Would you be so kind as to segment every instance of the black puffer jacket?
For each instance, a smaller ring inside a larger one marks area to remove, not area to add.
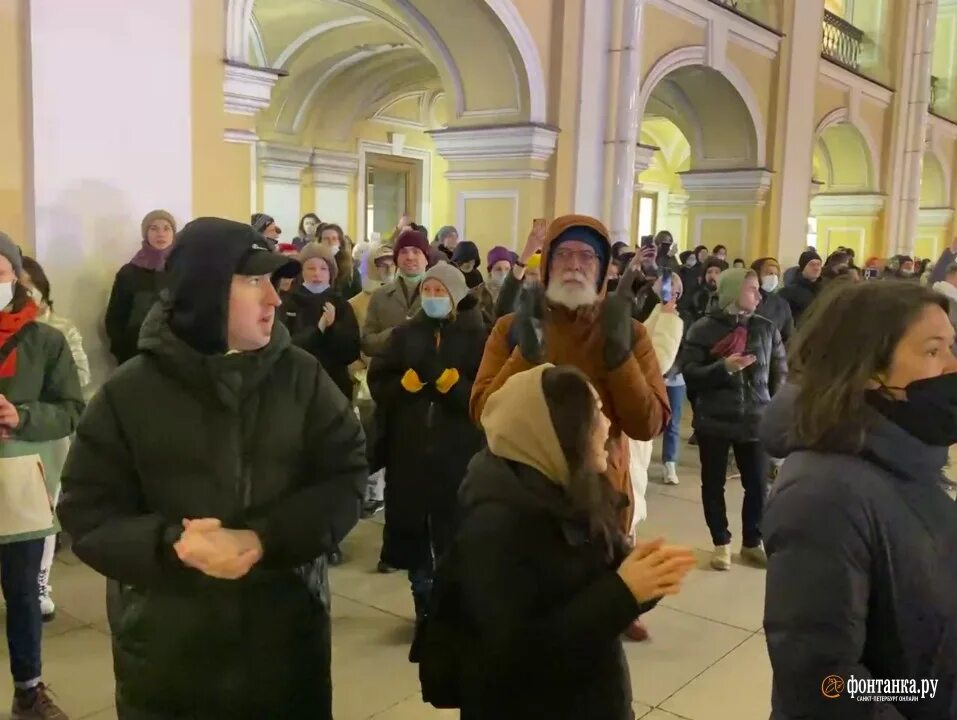
[[[145,269],[128,262],[117,272],[110,296],[105,319],[106,332],[110,342],[110,350],[119,365],[137,355],[137,345],[141,327],[149,311],[159,298],[160,292],[164,284],[165,277],[163,272]]]
[[[789,385],[772,402],[762,424],[761,441],[773,456],[787,458],[767,505],[763,525],[768,558],[764,625],[773,672],[772,720],[905,720],[940,720],[957,718],[957,507],[941,489],[941,468],[947,460],[947,448],[927,446],[873,409],[861,453],[827,453],[806,449],[791,436],[797,388]],[[821,691],[822,680],[828,676],[866,678],[938,680],[935,696],[908,702],[859,702],[844,692],[838,698],[825,698]]]
[[[747,343],[745,353],[756,356],[756,362],[741,372],[731,374],[726,370],[723,358],[714,357],[711,348],[737,327],[737,319],[720,310],[715,310],[690,327],[681,349],[680,366],[690,392],[697,394],[693,425],[699,434],[732,439],[738,442],[756,441],[760,419],[771,398],[784,383],[787,376],[786,354],[780,334],[772,322],[758,315],[753,315],[745,320],[747,328]]]
[[[283,304],[285,319],[295,345],[302,348],[314,356],[346,397],[351,400],[353,392],[353,385],[349,370],[349,365],[360,358],[360,332],[355,314],[351,306],[335,291],[331,289],[315,295],[300,284],[285,297]],[[331,303],[335,310],[335,320],[332,326],[320,331],[317,325],[327,303]]]
[[[794,284],[785,287],[779,291],[778,296],[786,301],[790,307],[794,325],[799,326],[803,314],[808,309],[820,292],[822,285],[820,280],[813,282],[807,279],[803,275],[799,275]]]
[[[639,614],[654,605],[640,606],[615,571],[623,554],[620,550],[609,560],[590,540],[561,488],[531,467],[499,458],[486,449],[473,459],[460,495],[463,516],[455,547],[456,569],[465,605],[463,625],[475,630],[475,646],[469,657],[470,671],[465,685],[463,715],[471,720],[526,720],[533,717],[554,720],[629,720],[633,718],[630,677],[620,635]]]
[[[433,320],[420,311],[413,319],[395,328],[388,341],[385,354],[372,359],[368,374],[368,383],[375,403],[386,473],[385,499],[386,503],[387,562],[394,567],[411,569],[429,549],[422,544],[430,535],[440,551],[450,542],[455,526],[456,496],[470,459],[482,447],[483,435],[469,417],[469,398],[482,356],[487,333],[474,297],[470,295],[460,303],[458,316],[453,322]],[[440,393],[434,383],[444,369],[455,368],[461,378],[446,394]],[[417,393],[408,392],[400,382],[408,369],[414,369],[425,387]]]
[[[784,344],[788,342],[794,330],[794,322],[790,306],[787,301],[775,293],[769,293],[762,289],[760,293],[762,299],[755,313],[766,318],[772,322],[780,333]]]
[[[159,716],[252,719],[288,717],[331,718],[329,616],[323,601],[323,554],[343,539],[356,522],[368,472],[362,430],[349,405],[313,357],[290,344],[287,328],[276,322],[269,345],[256,352],[202,354],[180,337],[190,335],[224,343],[230,282],[243,250],[218,237],[204,237],[202,243],[178,245],[184,259],[181,287],[207,296],[199,306],[177,301],[171,313],[157,305],[145,323],[140,344],[141,354],[118,370],[94,398],[80,422],[64,472],[60,517],[80,558],[111,581],[115,603],[110,609],[118,706]],[[183,518],[218,518],[226,528],[250,528],[259,535],[265,552],[261,561],[241,580],[217,580],[181,564],[171,546],[180,537]],[[202,263],[216,257],[218,276]],[[239,232],[239,223],[228,223],[227,234]]]

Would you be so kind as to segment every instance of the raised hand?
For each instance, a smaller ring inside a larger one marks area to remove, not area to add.
[[[638,602],[645,602],[680,592],[682,581],[695,564],[694,555],[689,548],[664,544],[663,540],[659,538],[649,543],[639,543],[618,569],[618,574]]]

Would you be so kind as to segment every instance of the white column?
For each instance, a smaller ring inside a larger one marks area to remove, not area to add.
[[[316,214],[324,221],[338,224],[347,229],[350,221],[349,212],[349,196],[352,185],[356,180],[358,168],[358,158],[357,154],[317,149],[314,152],[311,163],[312,175],[312,185],[315,197],[314,204]]]
[[[604,212],[603,189],[605,174],[605,142],[608,101],[609,67],[611,60],[608,50],[611,45],[612,8],[614,3],[610,0],[584,0],[582,5],[580,63],[580,96],[578,110],[578,126],[573,203],[574,212],[601,218]]]
[[[192,197],[191,111],[191,0],[140,0],[136,2],[29,0],[32,97],[32,148],[37,256],[50,278],[57,308],[80,326],[96,382],[103,380],[112,364],[100,330],[114,274],[140,248],[140,219],[150,210],[163,207],[173,213],[181,226],[190,219]],[[162,51],[146,40],[161,31]]]
[[[273,217],[283,231],[282,240],[289,242],[296,236],[301,215],[301,186],[302,172],[310,163],[313,151],[309,148],[262,142],[258,147],[258,158],[262,172],[263,192],[263,201],[261,211]]]
[[[901,176],[902,180],[900,212],[897,218],[896,251],[902,253],[912,253],[917,229],[923,157],[926,149],[926,140],[930,94],[931,61],[937,14],[937,0],[916,0],[914,23],[908,27],[908,34],[913,43],[913,51],[910,66],[909,92],[901,97],[906,99],[906,108],[903,103],[899,107],[898,117],[906,116],[906,132]]]
[[[617,108],[613,146],[614,167],[613,184],[611,191],[610,229],[612,242],[623,241],[628,242],[630,235],[635,179],[634,170],[638,136],[641,119],[638,110],[640,74],[640,59],[639,44],[642,0],[623,0],[621,35],[617,48],[613,48],[612,58],[616,51],[620,56],[620,63]]]
[[[784,263],[795,261],[807,244],[806,231],[810,199],[809,194],[812,178],[812,159],[814,143],[814,103],[808,100],[815,97],[819,70],[824,0],[794,0],[791,30],[785,39],[787,70],[779,75],[784,96],[779,104],[783,127],[783,145],[777,170],[775,201],[780,209],[777,228],[772,228],[772,236],[779,238],[777,255]]]

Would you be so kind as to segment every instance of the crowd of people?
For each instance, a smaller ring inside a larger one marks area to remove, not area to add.
[[[61,521],[77,556],[108,579],[106,600],[113,645],[119,718],[331,718],[329,566],[345,562],[340,544],[360,517],[386,513],[378,572],[405,571],[417,616],[410,660],[418,663],[424,700],[461,710],[463,720],[544,717],[622,720],[631,716],[631,691],[621,641],[648,638],[644,617],[665,596],[676,594],[696,562],[692,549],[640,536],[655,440],[661,436],[661,482],[679,484],[682,411],[689,410],[700,464],[703,520],[712,538],[711,569],[728,572],[735,565],[724,490],[729,477],[739,476],[744,490],[739,560],[768,570],[765,630],[774,674],[773,719],[859,716],[860,704],[821,696],[827,675],[938,679],[937,695],[916,702],[875,701],[868,717],[957,718],[957,507],[945,493],[942,469],[957,438],[957,242],[934,263],[903,256],[856,265],[854,251],[841,247],[824,258],[810,246],[791,268],[770,257],[730,260],[725,246],[681,251],[669,231],[615,245],[600,220],[576,214],[535,222],[520,253],[500,244],[485,254],[448,225],[434,235],[405,215],[387,237],[354,244],[340,226],[306,213],[289,244],[272,216],[259,212],[247,223],[200,217],[179,230],[172,214],[158,209],[143,217],[139,250],[117,273],[104,321],[117,369],[94,394],[80,332],[55,307],[44,269],[0,233],[0,568],[17,720],[66,719],[41,678],[41,624],[54,616],[51,567]]]

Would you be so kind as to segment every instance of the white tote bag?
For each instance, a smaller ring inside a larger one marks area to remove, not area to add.
[[[52,503],[46,488],[43,463],[38,454],[16,457],[0,458],[0,537],[8,537],[44,531],[54,526],[54,520]]]

